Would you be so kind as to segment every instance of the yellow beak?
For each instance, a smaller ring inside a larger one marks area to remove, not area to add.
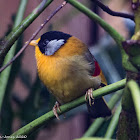
[[[40,38],[36,40],[32,40],[29,44],[29,45],[34,46],[38,45],[38,43],[40,40]]]

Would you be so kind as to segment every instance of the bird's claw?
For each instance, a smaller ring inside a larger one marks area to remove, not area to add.
[[[56,101],[56,102],[53,108],[53,112],[57,119],[60,120],[58,114],[57,113],[57,109],[60,113],[61,112],[60,108],[60,104]]]
[[[94,101],[91,103],[91,100],[94,100],[93,94],[93,89],[91,88],[86,91],[85,99],[86,101],[89,100],[89,104],[90,106],[94,104]]]

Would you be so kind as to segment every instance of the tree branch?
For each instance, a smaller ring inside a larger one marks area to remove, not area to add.
[[[140,130],[140,90],[139,86],[134,80],[130,80],[127,84],[127,85],[130,90],[134,104],[135,109],[138,122],[139,128]]]
[[[103,4],[103,3],[98,0],[92,0],[92,2],[93,2],[99,6],[102,10],[109,14],[113,16],[116,16],[124,18],[128,18],[134,21],[134,15],[126,14],[128,13],[117,12],[112,10],[107,6]]]
[[[1,111],[2,106],[4,95],[5,95],[6,87],[8,82],[11,69],[11,68],[10,66],[7,70],[0,74],[0,113]],[[25,9],[26,9],[26,6],[28,1],[26,0],[21,0],[20,4],[16,17],[14,24],[14,27],[13,28],[17,27],[21,22],[23,18]],[[8,63],[9,60],[10,62],[10,59],[14,56],[17,45],[17,42],[15,42],[15,43],[11,49],[6,56],[5,61],[4,59],[4,64]]]
[[[12,137],[12,140],[17,139],[16,136],[23,135],[28,135],[32,133],[34,131],[39,128],[44,124],[45,124],[56,117],[55,116],[53,113],[53,111],[51,111],[47,113],[36,119],[25,126],[21,128],[11,135],[10,137]],[[94,99],[99,98],[110,93],[118,90],[124,88],[126,81],[126,79],[124,79],[120,81],[104,87],[96,90],[94,91],[93,92],[93,97],[96,98]],[[71,102],[64,105],[60,106],[61,112],[58,112],[58,115],[60,115],[72,109],[85,103],[85,96],[83,96]]]
[[[122,108],[121,107],[121,102],[115,112],[115,113],[112,118],[106,132],[105,137],[106,138],[112,138],[113,135],[116,128],[118,124],[120,113]]]

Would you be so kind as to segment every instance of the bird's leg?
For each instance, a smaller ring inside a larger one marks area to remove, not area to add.
[[[93,94],[93,89],[91,88],[87,90],[85,95],[85,99],[86,101],[89,100],[89,104],[90,106],[94,104],[94,101],[91,103],[92,100],[94,100]]]
[[[57,109],[60,113],[61,112],[60,108],[60,104],[57,100],[53,108],[53,112],[57,119],[60,120],[58,114],[57,113]]]

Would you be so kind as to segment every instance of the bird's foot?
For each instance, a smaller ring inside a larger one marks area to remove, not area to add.
[[[60,107],[60,103],[56,101],[56,102],[53,108],[53,112],[57,119],[60,120],[58,114],[57,113],[57,109],[60,113],[61,112]]]
[[[91,88],[87,90],[85,95],[85,99],[86,101],[89,100],[89,104],[90,106],[94,104],[93,89]],[[93,103],[92,101],[93,99]]]

